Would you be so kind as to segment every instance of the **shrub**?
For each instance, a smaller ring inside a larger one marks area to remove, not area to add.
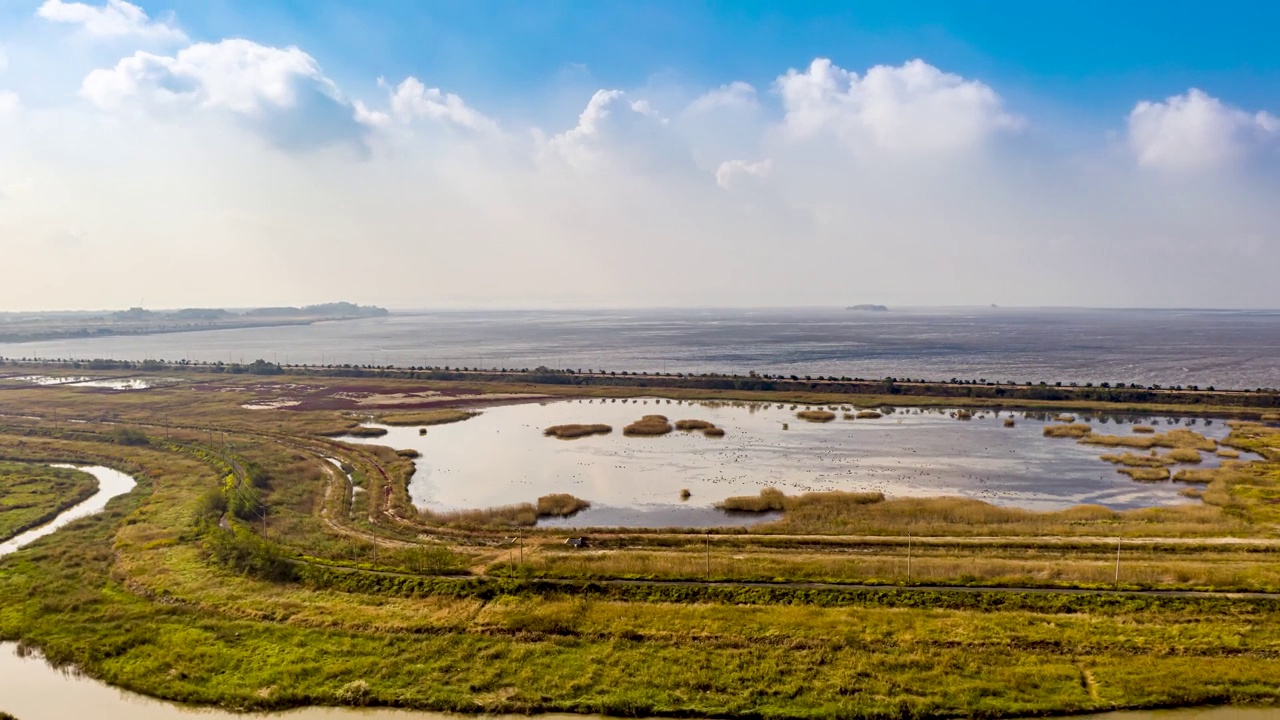
[[[675,428],[682,431],[705,430],[716,427],[713,423],[703,420],[697,419],[684,419],[675,422]]]
[[[856,412],[855,419],[878,419],[884,416],[879,411],[870,410]]]
[[[614,428],[605,424],[564,424],[549,427],[543,430],[545,436],[553,436],[562,439],[571,439],[599,434],[610,434]]]
[[[1016,422],[1014,418],[1006,418],[1003,422],[1003,426],[1007,428],[1012,428],[1016,426]]]
[[[115,430],[114,435],[115,442],[120,445],[137,446],[143,446],[151,444],[149,438],[142,432],[135,429],[122,427]]]
[[[1049,425],[1044,427],[1043,432],[1043,436],[1048,437],[1084,438],[1092,434],[1092,427],[1086,424],[1071,424],[1067,425]]]
[[[565,493],[546,495],[538,498],[536,508],[538,517],[569,517],[582,510],[590,507],[590,502]]]
[[[1172,476],[1172,480],[1178,482],[1207,484],[1213,481],[1217,475],[1216,469],[1197,469],[1185,468],[1179,470]]]
[[[1191,448],[1183,448],[1175,448],[1168,452],[1164,457],[1173,462],[1182,463],[1189,463],[1193,464],[1202,462],[1202,457],[1199,451]]]
[[[1140,434],[1151,434],[1155,433],[1155,428],[1151,426],[1143,425],[1135,425],[1131,428],[1132,432]]]
[[[664,415],[647,415],[640,420],[624,427],[624,435],[635,436],[652,436],[663,435],[671,432],[673,427]]]
[[[706,437],[722,437],[726,434],[724,429],[717,427],[707,428],[703,432]]]
[[[1116,464],[1132,467],[1163,467],[1176,462],[1162,457],[1139,455],[1132,453],[1125,453],[1121,455],[1109,454],[1101,456],[1102,460]]]
[[[804,410],[796,412],[797,418],[811,422],[824,423],[833,421],[836,417],[835,413],[825,410]]]
[[[1127,475],[1133,480],[1143,482],[1156,482],[1169,480],[1171,476],[1169,469],[1164,467],[1158,468],[1137,468],[1127,467],[1125,468],[1119,468],[1118,472]]]
[[[727,498],[715,506],[723,510],[741,512],[764,512],[790,510],[802,507],[823,506],[833,508],[851,505],[868,505],[884,501],[884,494],[877,492],[856,492],[840,491],[810,492],[795,496],[788,496],[775,488],[766,488],[755,496],[736,496]]]

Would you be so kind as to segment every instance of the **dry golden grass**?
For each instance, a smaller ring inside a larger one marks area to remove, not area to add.
[[[855,413],[851,412],[842,412],[842,420],[852,420],[856,417]]]
[[[1014,418],[1006,418],[1003,422],[1003,426],[1007,428],[1012,428],[1016,426],[1016,422]]]
[[[720,509],[738,512],[759,512],[780,511],[785,508],[786,496],[783,492],[774,488],[764,488],[757,496],[736,496],[727,498],[715,506]]]
[[[883,417],[882,413],[872,410],[864,410],[856,413],[856,419],[878,419]]]
[[[715,428],[714,423],[699,419],[683,419],[675,422],[675,428],[684,431],[705,430]]]
[[[421,453],[419,451],[409,448],[411,449],[405,449],[397,450],[396,454],[403,458],[414,459],[421,457]]]
[[[1082,438],[1089,436],[1092,432],[1091,426],[1084,424],[1071,424],[1067,425],[1048,425],[1043,428],[1043,435],[1047,437]]]
[[[961,409],[956,411],[955,416],[957,419],[964,420],[971,420],[973,416],[972,412],[966,409]]]
[[[687,500],[693,495],[689,489],[685,488],[680,491],[680,497],[682,501]]]
[[[1177,482],[1208,484],[1214,481],[1218,476],[1218,469],[1199,469],[1185,468],[1177,471],[1171,478]]]
[[[711,428],[706,428],[703,432],[706,437],[723,437],[725,434],[725,430],[716,426]]]
[[[464,421],[479,414],[479,412],[446,408],[423,411],[379,413],[376,417],[380,423],[393,426],[403,426],[436,425]]]
[[[674,428],[664,415],[647,415],[640,420],[624,427],[624,435],[633,436],[656,436],[670,433]]]
[[[796,417],[811,422],[815,422],[824,423],[832,421],[836,418],[836,414],[826,410],[804,410],[796,412]]]
[[[756,496],[738,496],[727,498],[715,506],[720,509],[741,512],[749,512],[790,511],[808,507],[836,508],[880,503],[884,501],[883,493],[876,492],[856,492],[838,491],[812,492],[794,496],[788,496],[775,488],[765,488]]]
[[[1230,459],[1236,459],[1240,457],[1240,452],[1236,450],[1227,448],[1221,448],[1215,453],[1218,457]]]
[[[552,436],[562,439],[571,439],[600,434],[610,434],[614,428],[606,424],[563,424],[548,427],[543,430],[545,436]]]
[[[1190,488],[1185,488],[1179,491],[1179,495],[1194,499],[1201,499],[1204,494],[1199,488],[1189,487]],[[1175,476],[1175,480],[1179,479]]]
[[[1135,425],[1131,428],[1133,433],[1142,434],[1155,434],[1155,428],[1151,426],[1141,425]]]
[[[1162,457],[1142,455],[1131,453],[1125,453],[1121,455],[1109,454],[1101,456],[1101,459],[1107,462],[1132,467],[1164,467],[1176,461]]]
[[[590,507],[590,502],[566,493],[558,493],[539,497],[536,504],[537,513],[538,517],[568,517],[582,510]]]
[[[536,524],[538,515],[537,507],[529,503],[481,509],[476,509],[447,512],[420,511],[421,518],[432,524],[453,527],[528,527]]]
[[[1076,418],[1074,415],[1064,414],[1058,414],[1054,419],[1055,422],[1070,424],[1075,422]]]
[[[1181,447],[1173,449],[1163,456],[1172,462],[1193,464],[1202,462],[1203,459],[1199,451],[1192,448],[1186,448]]]
[[[1218,447],[1216,442],[1196,432],[1182,428],[1178,428],[1164,433],[1138,437],[1132,436],[1092,435],[1082,438],[1079,442],[1112,447],[1125,447],[1147,449],[1159,447],[1166,448],[1183,448],[1208,451],[1214,451]]]
[[[1265,413],[1261,415],[1261,420],[1264,422],[1280,422],[1280,413]]]
[[[1127,475],[1133,480],[1143,482],[1155,482],[1166,481],[1171,478],[1171,474],[1168,468],[1155,468],[1128,467],[1124,468],[1118,468],[1118,472]]]

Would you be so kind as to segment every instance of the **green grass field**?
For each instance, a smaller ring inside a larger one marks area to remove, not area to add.
[[[97,490],[98,482],[92,475],[74,469],[50,467],[46,465],[8,462],[0,462],[0,542],[52,520],[62,511],[90,497]]]
[[[167,699],[247,710],[314,704],[379,705],[465,712],[577,712],[637,716],[796,718],[1006,717],[1108,709],[1280,701],[1280,599],[925,590],[917,586],[1116,588],[1115,552],[1120,537],[1120,589],[1279,590],[1280,436],[1258,423],[1235,423],[1229,445],[1270,458],[1212,474],[1201,499],[1182,506],[1118,512],[1092,506],[1043,514],[958,498],[881,499],[836,493],[763,498],[782,518],[751,530],[600,531],[587,552],[568,549],[560,532],[524,527],[517,541],[505,514],[481,508],[469,516],[420,513],[407,499],[411,460],[386,447],[344,444],[326,437],[359,421],[342,410],[245,410],[240,405],[284,395],[295,378],[199,378],[201,388],[179,386],[136,393],[95,393],[69,388],[2,388],[0,395],[11,414],[0,425],[0,457],[11,463],[90,462],[119,468],[140,480],[135,492],[0,562],[0,639],[23,642],[114,685]],[[420,387],[408,381],[379,380],[376,389],[398,394]],[[42,416],[56,399],[62,421]]]

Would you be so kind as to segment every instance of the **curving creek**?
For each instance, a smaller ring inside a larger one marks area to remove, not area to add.
[[[43,661],[38,654],[20,654],[16,643],[0,643],[0,712],[10,713],[20,720],[60,720],[73,717],[91,717],[97,720],[168,720],[198,716],[203,720],[240,720],[246,718],[276,718],[280,720],[457,720],[459,716],[438,713],[397,710],[311,707],[278,713],[248,714],[174,704],[119,690],[71,670],[54,668]],[[129,492],[137,483],[128,475],[108,468],[92,466],[80,468],[99,479],[99,491],[87,500],[69,509],[47,524],[0,544],[0,558],[58,530],[72,521],[101,511],[111,499]],[[1280,708],[1219,707],[1194,709],[1116,712],[1076,717],[1115,720],[1280,720]],[[547,715],[548,720],[572,718],[580,720],[580,716]]]

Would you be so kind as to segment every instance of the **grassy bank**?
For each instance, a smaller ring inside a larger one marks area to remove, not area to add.
[[[781,519],[749,530],[592,532],[590,548],[572,551],[557,530],[513,529],[543,512],[568,513],[583,502],[570,496],[467,514],[419,513],[406,497],[412,460],[382,446],[350,445],[322,437],[352,426],[353,418],[336,409],[264,411],[241,407],[284,397],[292,380],[234,379],[193,388],[110,394],[63,389],[2,389],[9,416],[0,420],[0,458],[94,462],[128,471],[140,480],[136,490],[90,517],[0,561],[0,639],[18,640],[115,685],[167,699],[245,709],[275,709],[307,704],[378,705],[465,712],[575,712],[650,716],[781,718],[1005,717],[1121,708],[1280,701],[1274,680],[1280,673],[1280,601],[1241,598],[937,592],[906,588],[907,584],[1111,587],[1115,584],[1115,537],[1123,540],[1120,588],[1280,589],[1274,528],[1280,520],[1280,476],[1274,431],[1259,425],[1234,426],[1229,445],[1271,459],[1207,476],[1200,504],[1119,512],[1091,506],[1044,514],[957,498],[885,498],[854,493],[764,494],[737,499],[743,508],[781,511]],[[625,579],[763,581],[763,585],[616,582]],[[891,589],[804,587],[803,581],[891,584]],[[379,378],[377,389],[402,396],[420,384]],[[33,420],[56,397],[63,421]]]
[[[26,463],[0,462],[0,542],[52,520],[63,511],[89,498],[97,491],[98,481],[92,475],[78,470]]]

